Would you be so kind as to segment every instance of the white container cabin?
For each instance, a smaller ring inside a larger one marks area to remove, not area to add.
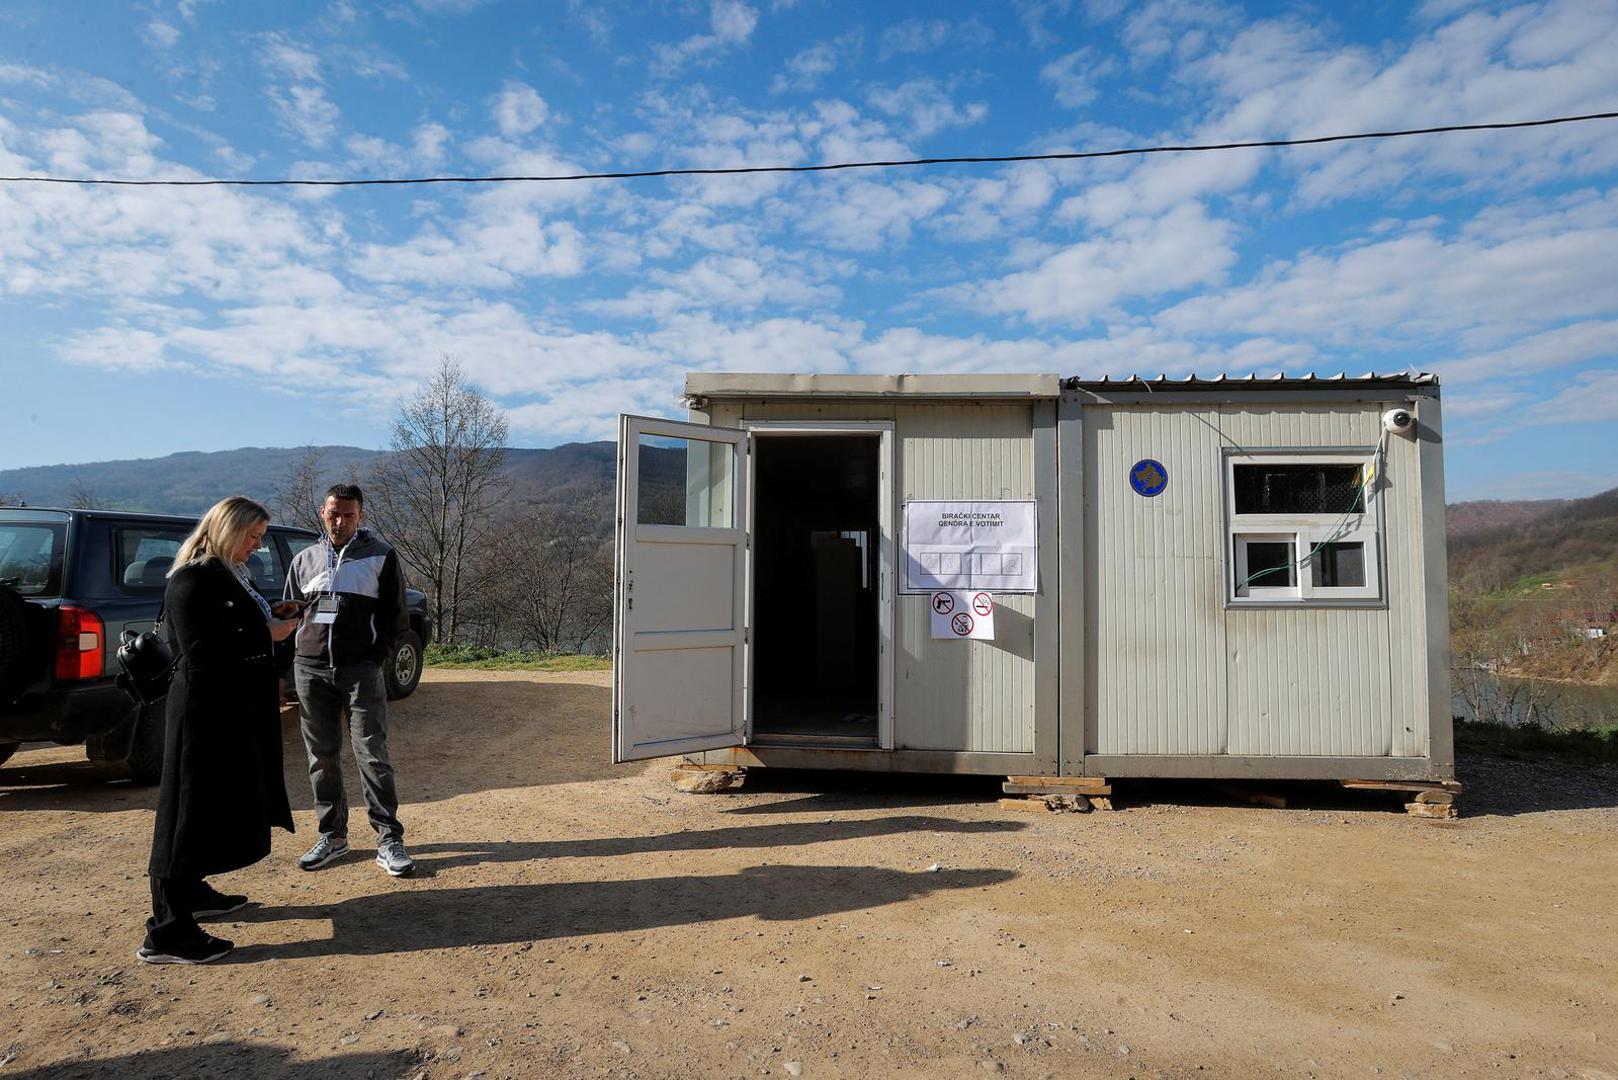
[[[1439,388],[1433,375],[1094,381],[1045,375],[836,376],[722,373],[687,376],[688,422],[624,416],[620,427],[613,719],[614,761],[677,755],[742,766],[1061,776],[1343,779],[1437,782],[1453,778]],[[992,639],[936,635],[940,590],[992,610]]]

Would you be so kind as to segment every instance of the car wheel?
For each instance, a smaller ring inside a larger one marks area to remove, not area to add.
[[[405,631],[396,641],[393,653],[384,666],[388,699],[395,700],[409,696],[416,688],[421,677],[423,649],[420,638],[412,631]]]
[[[0,764],[2,764],[10,758],[17,750],[20,744],[16,743],[0,743]]]
[[[130,777],[137,785],[148,785],[157,783],[161,780],[166,730],[166,700],[160,700],[154,703],[141,707],[136,723],[127,764]]]

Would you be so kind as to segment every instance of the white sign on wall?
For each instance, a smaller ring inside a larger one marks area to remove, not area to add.
[[[979,590],[1006,593],[1032,593],[1037,591],[1037,541],[1036,502],[1028,501],[912,501],[905,504],[904,561],[905,571],[902,592],[915,593],[942,590]]]
[[[933,592],[930,596],[931,637],[935,639],[957,638],[961,639],[994,640],[994,616],[995,604],[992,596],[984,591],[959,591],[947,590]]]

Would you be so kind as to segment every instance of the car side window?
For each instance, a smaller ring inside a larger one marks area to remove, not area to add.
[[[286,564],[289,568],[292,561],[303,551],[317,542],[314,538],[295,533],[278,533],[286,552]],[[283,572],[283,588],[286,575]]]
[[[283,560],[280,548],[267,532],[258,549],[249,556],[247,566],[254,585],[262,595],[276,600],[282,595],[286,581],[286,564]]]
[[[189,531],[183,528],[157,527],[127,527],[116,530],[114,578],[123,588],[135,590],[160,589],[164,587],[178,551]]]

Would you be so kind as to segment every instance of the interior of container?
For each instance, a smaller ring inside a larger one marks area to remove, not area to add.
[[[880,438],[875,434],[778,435],[754,433],[754,486],[752,675],[754,740],[839,745],[874,745],[878,737],[879,685],[879,641]]]

